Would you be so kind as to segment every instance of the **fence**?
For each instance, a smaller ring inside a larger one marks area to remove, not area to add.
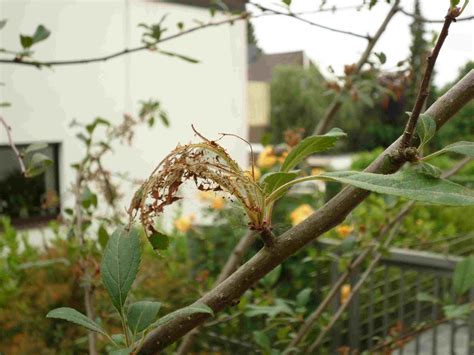
[[[337,354],[344,349],[347,353],[356,354],[373,349],[381,340],[404,338],[393,343],[397,349],[394,354],[406,355],[417,354],[447,354],[470,355],[474,354],[474,312],[464,321],[449,321],[415,335],[417,326],[428,325],[442,317],[442,305],[418,301],[416,295],[421,292],[427,293],[437,298],[454,300],[451,284],[452,273],[456,265],[462,258],[457,256],[395,248],[391,248],[386,256],[382,258],[378,267],[353,299],[343,319],[336,324],[321,353]],[[338,278],[337,261],[332,261],[329,269],[329,278],[332,284]],[[330,240],[320,240],[318,244],[324,248],[338,243]],[[355,270],[350,280],[351,285],[356,284],[360,274]],[[338,308],[340,300],[335,298],[331,307],[333,312]],[[467,298],[469,302],[474,302],[474,289],[471,289]],[[318,287],[328,276],[320,275]],[[406,337],[403,335],[413,333],[413,336]]]

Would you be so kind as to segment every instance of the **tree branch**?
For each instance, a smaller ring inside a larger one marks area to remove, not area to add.
[[[22,174],[25,175],[26,171],[26,168],[23,159],[22,155],[19,151],[14,142],[11,133],[11,128],[3,117],[0,114],[0,123],[4,126],[7,136],[8,141],[10,146],[14,152],[17,158],[20,168]]]
[[[373,37],[368,41],[366,48],[359,59],[352,75],[356,75],[360,73],[363,66],[367,61],[374,47],[386,29],[389,23],[397,12],[399,11],[400,0],[397,0],[387,14],[384,20]],[[318,135],[324,134],[340,109],[342,105],[342,97],[344,92],[348,90],[347,84],[345,85],[340,92],[336,95],[327,109],[323,117],[319,122],[313,134]]]
[[[419,117],[429,93],[429,87],[431,80],[431,78],[436,61],[444,42],[448,35],[449,28],[452,22],[456,20],[456,16],[451,8],[446,16],[443,27],[432,52],[427,59],[427,65],[423,76],[421,85],[414,106],[407,123],[402,137],[401,146],[402,150],[410,146]]]
[[[264,13],[268,13],[276,15],[284,16],[296,19],[303,22],[315,27],[321,28],[333,32],[348,35],[358,38],[365,39],[370,41],[370,37],[367,35],[362,35],[351,31],[343,30],[338,29],[324,25],[319,24],[309,20],[301,17],[300,14],[295,13],[291,12],[284,12],[266,7],[260,4],[255,3],[251,1],[247,3],[259,9]]]
[[[341,223],[352,210],[356,207],[369,195],[368,191],[348,186],[315,213],[300,224],[292,228],[277,238],[273,248],[263,248],[229,277],[208,293],[196,301],[207,305],[216,313],[237,302],[241,295],[259,280],[293,254],[301,249],[324,233]],[[154,354],[165,348],[191,330],[206,321],[210,316],[206,314],[195,314],[191,315],[178,316],[148,334],[142,346],[138,350],[138,354]],[[429,108],[426,112],[436,121],[438,130],[457,112],[474,97],[474,70],[471,70],[467,75]],[[401,136],[377,158],[365,171],[375,173],[387,174],[396,172],[404,162],[391,160],[390,156],[400,148]]]
[[[402,13],[405,15],[421,22],[428,23],[443,23],[446,21],[444,20],[437,20],[427,19],[423,17],[409,12],[401,8],[400,11]],[[467,17],[458,18],[457,17],[456,22],[462,21],[466,21],[473,20],[474,18],[474,16],[469,16]]]

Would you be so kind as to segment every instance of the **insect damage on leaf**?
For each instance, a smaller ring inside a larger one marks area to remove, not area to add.
[[[158,233],[155,228],[155,219],[161,215],[166,207],[181,199],[178,193],[181,185],[187,181],[193,182],[200,191],[223,191],[229,193],[242,204],[250,220],[250,225],[258,228],[262,223],[262,208],[264,199],[262,190],[252,178],[247,175],[220,145],[198,134],[204,142],[192,144],[179,145],[167,156],[158,165],[144,184],[135,193],[128,211],[131,223],[137,215],[138,215],[148,237]]]

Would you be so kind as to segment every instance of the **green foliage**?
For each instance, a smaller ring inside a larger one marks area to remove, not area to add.
[[[448,145],[440,150],[424,158],[424,160],[427,160],[444,153],[455,153],[464,155],[469,157],[474,158],[474,142],[463,141],[459,142],[458,142]]]
[[[109,293],[113,304],[119,313],[122,314],[125,301],[138,272],[141,257],[139,236],[137,230],[133,229],[127,234],[123,229],[118,228],[111,236],[105,249],[101,267],[102,280]]]
[[[21,44],[24,49],[28,49],[35,44],[40,42],[46,39],[50,36],[50,32],[47,28],[42,25],[39,25],[36,29],[34,34],[31,36],[24,35],[20,35],[20,40]]]
[[[330,97],[326,94],[325,81],[318,69],[312,66],[308,69],[293,67],[285,67],[281,66],[274,69],[271,85],[271,123],[270,127],[272,136],[272,142],[277,143],[283,142],[283,134],[287,129],[304,128],[306,135],[310,135],[314,131],[317,121],[321,118],[324,113],[325,108],[329,103]]]
[[[46,317],[49,318],[53,318],[65,320],[72,323],[79,325],[87,329],[107,336],[107,333],[99,325],[89,318],[83,314],[72,308],[66,307],[62,307],[53,310],[48,313]]]
[[[472,287],[474,287],[474,255],[472,256],[466,257],[463,261],[459,262],[456,267],[453,276],[453,288],[457,295],[461,295],[468,291]]]
[[[149,327],[156,319],[160,308],[162,304],[158,302],[144,301],[140,301],[129,305],[127,315],[128,324],[133,336],[143,331]]]
[[[202,303],[196,303],[191,305],[177,310],[168,314],[161,318],[156,322],[154,324],[155,328],[161,326],[171,321],[177,317],[188,316],[199,313],[200,314],[204,314],[215,315],[212,309],[206,305]]]
[[[417,133],[420,139],[420,145],[419,149],[422,150],[425,145],[433,138],[436,132],[436,122],[429,116],[425,114],[421,114],[417,123]]]
[[[318,136],[311,136],[306,138],[300,142],[297,146],[292,149],[286,158],[281,167],[281,171],[287,172],[294,168],[306,158],[311,155],[320,152],[327,150],[335,146],[336,142],[342,137],[345,137],[346,135],[343,131],[337,128],[334,128],[324,135]]]

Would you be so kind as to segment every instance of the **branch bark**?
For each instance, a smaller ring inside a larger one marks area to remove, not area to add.
[[[263,248],[229,277],[208,293],[195,302],[205,303],[216,313],[237,302],[241,295],[259,280],[293,254],[301,249],[324,233],[342,222],[351,211],[356,207],[369,195],[367,191],[348,186],[310,217],[300,224],[292,228],[277,238],[273,248]],[[206,314],[192,314],[194,315],[178,316],[148,334],[143,344],[138,350],[138,354],[155,354],[174,342],[188,332],[206,321],[210,316]],[[429,108],[426,112],[436,121],[438,130],[457,112],[474,97],[474,70],[471,70],[467,75]],[[367,172],[387,174],[394,173],[403,165],[403,161],[395,161],[389,157],[400,149],[401,136],[377,158],[366,170]]]
[[[11,132],[11,128],[3,117],[0,114],[0,123],[4,126],[7,136],[8,141],[10,146],[14,152],[17,158],[20,168],[22,174],[25,175],[26,171],[26,168],[21,154],[15,144],[12,137]]]
[[[357,62],[353,75],[359,74],[363,66],[367,61],[374,47],[386,29],[389,23],[397,12],[399,11],[400,0],[397,0],[387,14],[384,20],[373,37],[369,41],[366,48]],[[339,94],[337,94],[327,109],[323,117],[319,122],[313,134],[316,135],[320,135],[327,131],[329,126],[342,106],[342,98],[343,94],[348,88],[344,86]]]

